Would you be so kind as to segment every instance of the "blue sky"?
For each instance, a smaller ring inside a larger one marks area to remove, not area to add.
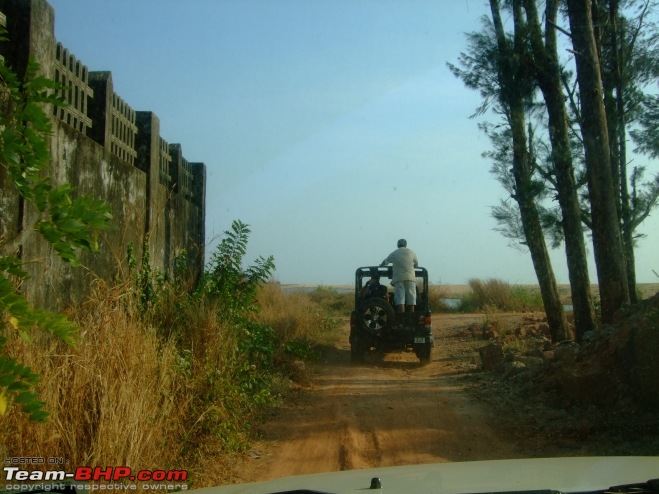
[[[536,282],[529,254],[513,249],[497,231],[489,210],[506,194],[488,171],[491,164],[480,156],[490,145],[470,116],[480,101],[477,94],[465,88],[446,68],[467,47],[464,33],[480,29],[480,16],[488,14],[487,1],[473,0],[49,0],[55,11],[55,37],[91,70],[111,70],[116,93],[135,110],[151,110],[160,117],[162,137],[171,143],[180,143],[187,160],[207,164],[207,233],[209,244],[238,218],[252,227],[247,264],[260,255],[274,255],[277,279],[283,283],[350,284],[356,267],[378,263],[395,248],[398,237],[406,238],[435,283],[463,283],[472,278],[498,278],[515,284]],[[659,271],[659,211],[641,229],[646,234],[637,251],[637,273],[639,282],[659,282],[651,270]],[[554,267],[559,283],[568,282],[563,250],[553,251]],[[659,172],[659,163],[649,163],[649,171]]]

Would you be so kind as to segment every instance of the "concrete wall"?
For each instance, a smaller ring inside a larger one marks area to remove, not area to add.
[[[61,94],[71,103],[68,108],[51,111],[54,131],[51,140],[52,169],[51,178],[55,184],[70,183],[76,192],[106,201],[110,205],[113,218],[111,230],[102,234],[99,253],[81,255],[84,268],[73,268],[59,260],[51,247],[31,230],[37,214],[15,194],[0,167],[0,243],[22,231],[27,232],[19,252],[31,277],[22,288],[32,301],[43,307],[58,307],[84,298],[96,277],[112,282],[127,274],[127,246],[133,245],[139,261],[143,239],[149,238],[151,266],[167,276],[172,276],[176,257],[185,258],[193,274],[198,274],[203,270],[205,231],[205,164],[187,163],[180,144],[169,144],[159,135],[160,121],[152,111],[135,111],[115,93],[110,72],[89,72],[86,66],[54,39],[54,11],[45,0],[0,0],[0,10],[5,16],[10,41],[0,45],[0,54],[8,65],[20,74],[25,72],[27,57],[31,56],[40,63],[42,73],[70,88]]]

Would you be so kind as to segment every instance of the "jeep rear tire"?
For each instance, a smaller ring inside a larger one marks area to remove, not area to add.
[[[360,327],[371,334],[379,334],[383,331],[391,328],[395,318],[395,314],[392,306],[386,300],[379,298],[369,298],[361,304],[357,312],[357,315]]]

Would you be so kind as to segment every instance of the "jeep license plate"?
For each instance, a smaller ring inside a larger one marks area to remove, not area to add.
[[[415,337],[414,339],[414,343],[421,343],[421,344],[425,343],[425,337]]]

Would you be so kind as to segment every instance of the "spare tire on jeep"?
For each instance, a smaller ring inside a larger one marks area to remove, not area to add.
[[[362,329],[373,334],[378,334],[384,330],[390,329],[395,318],[393,307],[385,300],[381,298],[369,298],[360,304],[357,310],[357,315],[359,324]]]

